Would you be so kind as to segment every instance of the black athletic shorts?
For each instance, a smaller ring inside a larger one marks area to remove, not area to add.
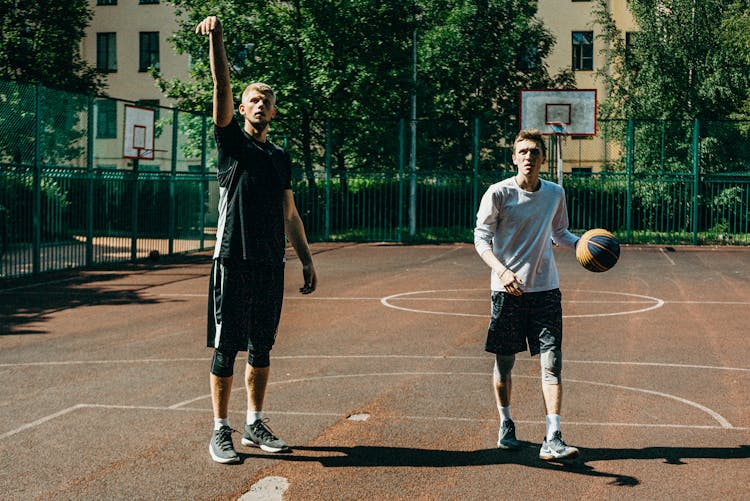
[[[234,260],[219,258],[214,260],[209,286],[207,340],[207,347],[219,348],[223,351],[270,351],[275,341],[282,308],[284,283],[284,266],[260,265],[244,260]]]
[[[528,350],[532,356],[553,349],[561,349],[562,337],[562,317],[561,294],[558,288],[548,291],[525,293],[519,296],[497,291],[492,292],[492,303],[491,316],[485,348],[489,352],[502,355],[511,355]]]

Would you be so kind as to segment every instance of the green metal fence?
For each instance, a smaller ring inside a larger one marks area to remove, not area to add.
[[[212,248],[215,240],[218,194],[215,172],[216,154],[209,117],[158,106],[154,159],[136,164],[122,157],[123,111],[127,101],[78,95],[12,82],[0,82],[0,277],[13,277],[53,270],[146,258],[153,249],[164,255]],[[403,120],[373,124],[357,120],[318,120],[306,125],[282,115],[272,124],[271,139],[289,149],[293,159],[293,190],[310,240],[387,241],[396,242],[471,241],[476,209],[486,187],[514,173],[509,150],[517,126],[482,120],[441,124],[433,120],[411,124]],[[605,227],[627,243],[750,245],[750,121],[699,122],[640,120],[600,121],[597,137],[579,139],[569,138],[563,142],[564,178],[572,230],[579,233],[594,227]],[[554,179],[555,166],[550,163],[544,177]],[[416,131],[416,151],[411,151],[411,130]]]
[[[215,238],[215,200],[217,191],[215,177],[208,174],[206,153],[212,148],[206,117],[158,106],[155,144],[156,154],[153,160],[140,160],[137,169],[132,160],[123,158],[122,127],[126,101],[77,95],[34,85],[0,82],[0,277],[14,277],[41,272],[146,258],[154,251],[164,254],[211,249]]]

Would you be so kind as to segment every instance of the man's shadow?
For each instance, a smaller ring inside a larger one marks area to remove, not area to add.
[[[494,448],[468,451],[422,449],[401,447],[369,446],[338,447],[306,446],[294,447],[291,453],[273,457],[288,461],[319,462],[322,466],[331,468],[352,467],[458,467],[511,464],[518,464],[534,468],[559,470],[587,476],[611,478],[610,484],[621,486],[635,486],[641,482],[635,477],[615,473],[599,471],[586,463],[607,460],[649,460],[662,459],[666,464],[677,465],[686,464],[682,459],[750,459],[750,445],[743,445],[733,448],[649,447],[640,449],[582,448],[580,458],[569,461],[543,461],[538,458],[539,445],[523,441],[519,451],[507,451]],[[264,454],[240,454],[242,459],[270,457]]]

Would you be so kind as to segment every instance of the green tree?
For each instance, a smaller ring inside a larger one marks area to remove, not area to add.
[[[575,87],[573,71],[567,70],[552,76],[543,60],[550,54],[555,42],[553,36],[536,17],[537,1],[497,0],[449,0],[441,2],[425,2],[422,33],[419,44],[419,90],[420,116],[430,119],[419,125],[430,147],[422,149],[433,158],[426,158],[426,165],[437,165],[453,169],[465,167],[466,153],[472,151],[473,119],[480,119],[482,143],[491,146],[507,143],[517,131],[518,98],[521,89]],[[482,163],[493,167],[502,162],[501,149],[495,148],[482,152]]]
[[[0,0],[0,74],[6,82],[2,83],[0,107],[0,160],[20,165],[33,162],[37,137],[40,141],[41,161],[47,163],[60,163],[77,157],[81,152],[80,140],[86,133],[79,121],[79,113],[85,109],[88,100],[79,94],[94,94],[103,87],[101,75],[81,59],[80,44],[92,15],[87,0],[51,0],[44,2],[24,2],[20,0]],[[40,113],[37,118],[37,105]]]
[[[80,45],[92,16],[87,0],[50,0],[43,2],[31,2],[19,0],[0,0],[0,73],[7,79],[23,82],[39,82],[46,86],[79,93],[94,93],[102,88],[101,76],[81,58]]]
[[[396,169],[399,155],[399,120],[409,118],[412,93],[417,93],[421,148],[437,151],[421,163],[432,168],[464,168],[466,154],[472,152],[471,127],[474,118],[483,118],[486,143],[500,144],[508,123],[516,118],[519,89],[532,87],[567,86],[573,82],[570,71],[551,78],[543,61],[554,43],[551,34],[534,18],[537,3],[532,0],[419,0],[400,2],[361,0],[295,0],[246,3],[235,0],[174,0],[182,24],[172,40],[178,51],[190,54],[193,62],[191,82],[159,81],[165,91],[185,108],[209,112],[212,91],[205,38],[194,35],[194,27],[205,15],[214,14],[222,19],[236,97],[249,81],[262,80],[272,84],[279,94],[280,115],[272,126],[271,137],[287,139],[312,185],[314,181],[314,167],[322,164],[324,147],[329,144],[335,170],[341,174],[347,169]],[[412,37],[416,29],[418,37],[418,75],[416,86],[412,76]]]
[[[606,116],[670,119],[723,119],[738,111],[747,97],[750,86],[750,60],[736,53],[725,28],[738,20],[724,17],[729,10],[747,17],[748,10],[747,3],[730,0],[633,0],[628,3],[638,28],[633,47],[625,47],[623,35],[613,22],[605,0],[597,0],[596,14],[603,31],[601,38],[607,46],[606,52],[611,62],[607,71],[600,73],[609,86],[608,97],[601,110]]]
[[[314,187],[314,166],[323,163],[314,157],[326,141],[325,134],[327,121],[332,118],[332,143],[337,164],[343,165],[348,158],[352,167],[365,166],[364,160],[378,153],[378,135],[385,133],[385,121],[396,121],[408,100],[410,82],[407,78],[408,42],[412,19],[408,4],[393,2],[303,0],[258,2],[250,5],[232,0],[174,0],[181,18],[180,29],[173,38],[177,50],[189,53],[194,61],[191,82],[161,81],[164,90],[184,107],[209,112],[212,92],[206,40],[194,34],[194,27],[206,15],[215,14],[222,20],[235,98],[240,95],[245,85],[252,81],[268,81],[277,91],[280,111],[270,135],[278,141],[280,136],[289,141],[286,145],[295,150],[310,184]],[[349,117],[358,117],[358,123],[348,122]]]
[[[692,160],[692,122],[697,119],[701,122],[700,162],[704,171],[723,171],[744,168],[748,163],[747,135],[735,124],[728,125],[721,122],[742,113],[750,91],[750,60],[737,50],[748,42],[746,33],[740,35],[727,31],[747,22],[748,1],[723,0],[631,0],[628,5],[638,28],[632,39],[634,43],[627,47],[623,33],[616,27],[606,0],[597,0],[595,14],[602,31],[600,38],[605,44],[605,55],[610,64],[599,73],[608,87],[607,98],[599,108],[602,118],[625,118],[638,120],[635,132],[636,167],[646,171],[663,170],[688,170]],[[624,139],[624,126],[619,137]]]

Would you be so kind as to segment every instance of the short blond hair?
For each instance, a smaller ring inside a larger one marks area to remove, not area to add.
[[[515,149],[517,144],[522,141],[527,140],[534,141],[538,144],[543,156],[546,157],[546,144],[543,135],[541,131],[536,129],[524,129],[519,132],[514,141],[513,146],[513,153],[515,156]]]
[[[242,102],[244,102],[247,96],[250,92],[255,91],[259,92],[266,96],[271,97],[273,101],[275,106],[276,101],[276,97],[275,93],[271,87],[267,84],[260,82],[254,82],[246,87],[242,94]]]

